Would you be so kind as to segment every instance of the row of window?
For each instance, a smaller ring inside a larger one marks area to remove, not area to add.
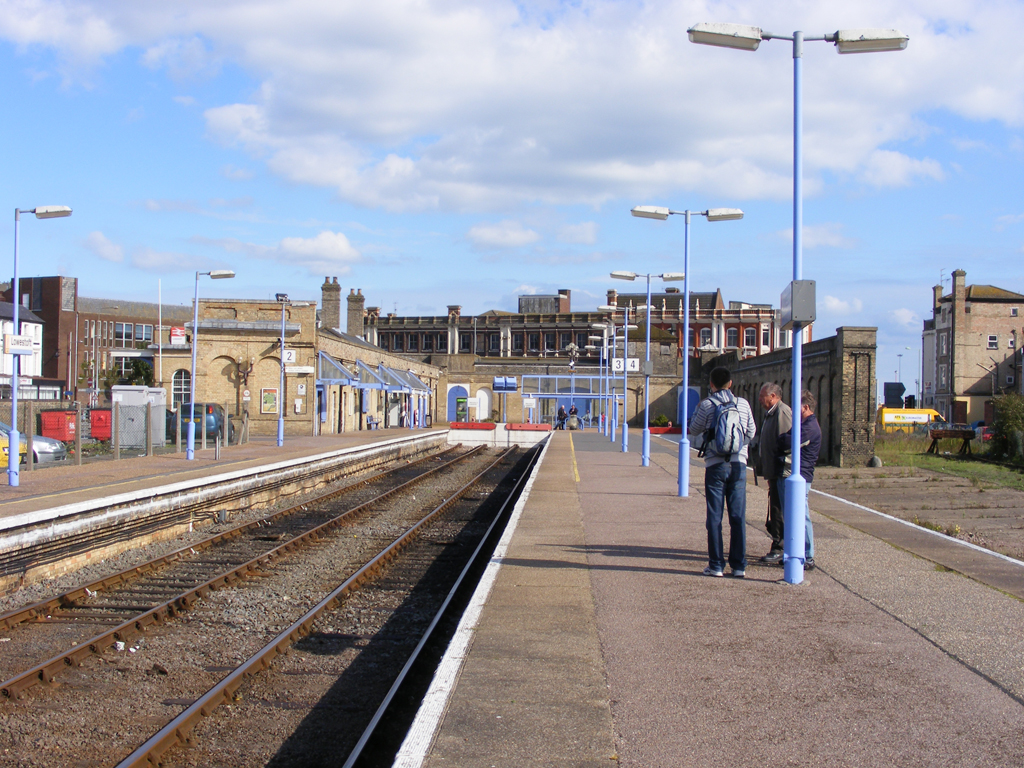
[[[525,353],[554,352],[565,349],[572,342],[583,351],[589,342],[587,332],[561,332],[550,331],[546,332],[511,333],[512,353]],[[379,346],[383,349],[396,352],[447,352],[448,332],[426,333],[382,333],[379,337]],[[474,352],[474,336],[478,351],[482,344],[487,353],[501,353],[501,334],[492,332],[460,332],[458,351],[462,353]],[[725,347],[739,348],[740,344],[740,328],[727,328]],[[757,347],[757,328],[744,328],[743,333],[743,346],[750,348]],[[719,345],[712,337],[712,327],[699,328],[700,346]],[[771,347],[771,330],[763,327],[761,343],[763,347]],[[690,328],[689,346],[694,347],[698,329]]]
[[[999,340],[997,334],[988,335],[988,343],[987,348],[991,350],[995,350],[999,348]],[[1015,337],[1011,335],[1007,341],[1007,346],[1012,349],[1015,348]]]
[[[153,343],[154,326],[150,324],[138,324],[107,321],[83,320],[83,326],[81,340],[84,345],[120,348],[131,348],[144,347]]]
[[[949,333],[940,333],[938,336],[938,355],[944,355],[948,354],[948,345]],[[999,349],[999,338],[998,334],[987,334],[987,349],[991,350],[995,350]],[[1011,335],[1007,339],[1007,348],[1011,349],[1015,349],[1015,336]]]
[[[446,331],[437,333],[389,333],[379,334],[378,343],[382,349],[397,352],[434,352],[447,353],[448,335]]]
[[[740,328],[726,328],[726,347],[736,348],[740,346]],[[700,335],[700,347],[718,346],[716,338],[713,342],[711,327],[703,327],[699,329]],[[750,348],[757,347],[757,328],[744,328],[743,333],[743,346]],[[771,336],[770,329],[763,327],[761,344],[765,347],[771,347]],[[690,328],[689,347],[695,346],[697,328]]]

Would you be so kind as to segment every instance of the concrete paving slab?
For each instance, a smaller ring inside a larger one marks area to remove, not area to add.
[[[848,766],[910,765],[965,766],[1024,765],[1024,602],[913,554],[904,544],[947,558],[953,543],[902,537],[905,532],[870,520],[873,536],[845,522],[833,508],[813,514],[819,566],[798,586],[781,583],[782,570],[753,562],[769,545],[763,527],[764,487],[748,486],[748,568],[746,580],[701,576],[707,560],[701,466],[691,470],[691,498],[676,498],[676,457],[671,446],[652,445],[651,468],[640,468],[638,452],[623,454],[594,432],[557,433],[525,509],[499,577],[427,765],[552,765],[705,766],[762,764]],[[565,486],[575,460],[581,482]]]

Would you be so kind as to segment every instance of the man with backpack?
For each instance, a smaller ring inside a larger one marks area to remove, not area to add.
[[[730,390],[732,385],[731,374],[725,367],[717,367],[710,374],[711,395],[700,402],[692,418],[689,433],[693,438],[703,437],[703,445],[699,453],[705,460],[706,525],[708,538],[709,563],[703,572],[706,576],[723,577],[726,560],[723,546],[722,523],[724,509],[727,505],[730,528],[730,544],[728,560],[733,578],[744,578],[746,565],[745,544],[745,518],[747,446],[755,435],[756,427],[750,406],[745,399],[735,397]]]

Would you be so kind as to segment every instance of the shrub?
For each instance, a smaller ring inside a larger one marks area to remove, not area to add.
[[[991,447],[992,452],[995,456],[1019,462],[1024,462],[1024,397],[1014,394],[1009,394],[998,397],[995,404],[995,414]]]
[[[668,418],[663,413],[654,418],[651,422],[651,426],[658,427],[664,427],[668,426]]]

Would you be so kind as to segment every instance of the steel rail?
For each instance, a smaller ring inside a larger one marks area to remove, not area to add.
[[[292,644],[309,635],[315,622],[320,615],[334,608],[347,596],[358,589],[395,558],[430,521],[453,505],[515,448],[508,448],[481,472],[449,498],[425,516],[379,553],[273,640],[223,679],[118,764],[116,768],[130,768],[159,765],[161,756],[176,744],[188,744],[193,729],[204,718],[210,716],[219,705],[232,701],[235,693],[245,680],[267,669],[276,657],[286,652]]]
[[[410,464],[383,471],[335,490],[260,519],[239,525],[164,555],[65,592],[25,606],[0,614],[0,629],[8,629],[23,623],[47,616],[57,609],[73,607],[79,601],[157,571],[184,558],[238,537],[269,522],[277,520],[301,510],[306,507],[326,501],[359,487],[382,479],[395,472],[451,452],[455,448],[420,458]]]
[[[344,523],[354,516],[442,470],[467,459],[482,450],[483,446],[478,447],[389,490],[290,540],[185,591],[173,598],[88,640],[73,646],[68,650],[9,679],[0,685],[0,697],[9,698],[19,697],[29,688],[41,682],[51,682],[56,674],[67,667],[79,665],[89,656],[101,654],[115,642],[128,642],[154,625],[160,624],[187,610],[211,591],[230,586],[250,576],[279,558],[310,543]]]
[[[71,554],[82,552],[86,546],[108,545],[131,540],[138,536],[183,525],[191,521],[194,515],[208,509],[213,504],[224,504],[246,498],[252,491],[244,488],[223,494],[212,500],[198,500],[140,519],[128,521],[112,529],[96,531],[91,530],[72,534],[59,540],[52,540],[26,550],[16,550],[0,553],[0,573],[10,573],[59,561]],[[327,472],[341,474],[353,466],[363,463],[365,467],[374,468],[380,466],[395,458],[381,453],[364,462],[365,457],[351,457],[326,470],[319,468],[308,469],[293,475],[271,475],[262,483],[261,490],[272,490],[299,483],[304,483]]]
[[[410,672],[420,656],[469,573],[477,564],[498,523],[505,514],[506,508],[517,500],[531,473],[534,469],[541,454],[541,447],[535,447],[527,465],[492,520],[463,569],[419,641],[358,741],[351,751],[342,768],[353,768]],[[492,546],[487,555],[488,559],[493,551]]]

